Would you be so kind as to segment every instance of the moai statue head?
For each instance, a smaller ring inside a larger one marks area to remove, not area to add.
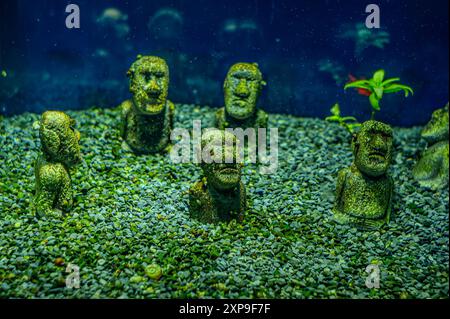
[[[202,158],[202,168],[208,183],[218,190],[228,190],[233,188],[240,184],[242,163],[239,160],[239,143],[234,134],[226,131],[213,129],[207,131],[203,134],[201,143],[203,155]]]
[[[362,124],[359,132],[354,137],[352,143],[354,158],[354,163],[358,169],[364,174],[373,177],[377,177],[385,174],[390,164],[392,158],[393,142],[393,134],[392,129],[389,125],[373,120],[369,120]]]
[[[435,143],[439,141],[448,140],[449,136],[449,103],[443,108],[435,110],[432,114],[431,120],[427,124],[421,132],[421,136],[429,143]]]
[[[161,113],[165,108],[167,99],[169,84],[169,69],[167,63],[161,58],[154,56],[138,56],[138,58],[131,66],[127,73],[130,80],[130,91],[133,96],[133,103],[138,112],[144,114],[153,115]]]
[[[262,75],[256,63],[235,63],[229,70],[223,85],[224,93],[225,109],[228,115],[239,120],[243,120],[248,118],[254,114],[256,108],[257,100],[265,83],[262,78]]]
[[[43,151],[47,160],[53,162],[63,163],[69,166],[75,165],[81,161],[80,147],[78,143],[80,138],[80,133],[74,128],[75,124],[75,120],[63,112],[57,111],[47,111],[42,114],[42,116],[39,127],[39,133]]]
[[[449,178],[449,105],[448,104],[443,108],[435,110],[432,114],[431,119],[423,129],[421,135],[428,143],[427,147],[423,152],[419,160],[413,168],[412,172],[414,177],[422,187],[429,188],[435,190],[447,187]]]

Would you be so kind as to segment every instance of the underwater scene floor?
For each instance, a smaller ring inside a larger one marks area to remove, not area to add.
[[[260,175],[257,164],[245,164],[242,178],[247,187],[249,206],[242,223],[203,224],[189,217],[188,188],[201,177],[201,169],[195,163],[173,164],[167,155],[136,156],[122,149],[118,129],[120,115],[114,108],[66,112],[75,118],[81,134],[81,144],[84,161],[72,175],[75,203],[71,214],[59,219],[45,218],[37,219],[30,210],[34,192],[34,162],[40,149],[38,132],[32,125],[40,116],[29,113],[2,119],[0,141],[0,298],[281,298],[449,298],[449,247],[448,190],[432,191],[420,188],[413,180],[411,171],[423,144],[420,140],[420,128],[394,128],[394,159],[390,170],[395,183],[394,205],[390,223],[377,231],[361,231],[351,226],[335,224],[331,210],[338,170],[351,165],[352,157],[349,135],[342,127],[317,119],[271,114],[268,125],[279,129],[279,159],[277,172],[269,175]],[[203,128],[211,126],[215,109],[190,105],[177,105],[174,127],[192,128],[192,120],[201,119]],[[66,268],[70,263],[79,267],[80,285],[79,289],[66,287]],[[378,264],[381,274],[379,288],[368,288],[366,266]],[[162,270],[153,272],[157,264]]]

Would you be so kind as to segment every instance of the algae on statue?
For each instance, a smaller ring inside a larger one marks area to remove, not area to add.
[[[223,221],[229,221],[233,219],[240,221],[243,219],[243,214],[247,206],[246,192],[245,187],[241,180],[241,170],[242,164],[238,161],[239,155],[239,142],[233,134],[228,131],[215,130],[210,130],[203,134],[201,142],[203,152],[201,165],[204,177],[190,188],[189,192],[190,212],[191,216],[203,222],[212,223]]]
[[[130,80],[130,91],[133,95],[132,99],[124,101],[120,106],[122,113],[121,135],[128,147],[138,154],[142,154],[155,153],[167,150],[170,145],[170,134],[173,126],[174,104],[167,99],[169,84],[169,69],[165,61],[159,57],[151,56],[138,56],[137,60],[133,63],[127,73]]]
[[[34,207],[35,213],[39,216],[53,215],[58,216],[69,211],[73,203],[71,181],[70,173],[69,169],[81,161],[79,143],[80,135],[78,131],[74,129],[75,121],[66,114],[58,111],[46,111],[42,116],[39,126],[39,132],[43,154],[38,157],[35,167],[36,187],[36,193],[34,201]]]
[[[387,173],[392,158],[393,140],[393,132],[389,125],[377,121],[369,120],[362,124],[359,132],[354,137],[352,144],[354,160],[351,166],[340,171],[338,177],[337,183],[335,204],[333,210],[337,222],[354,224],[356,227],[369,229],[377,228],[388,222],[390,217],[394,184],[392,179]]]
[[[232,128],[263,128],[267,127],[268,116],[267,113],[257,107],[257,101],[261,93],[262,87],[266,85],[262,78],[262,75],[256,63],[235,63],[229,70],[226,76],[223,87],[225,107],[220,108],[216,113],[216,125],[219,129]]]
[[[421,133],[421,135],[428,143],[427,149],[423,152],[422,156],[413,169],[413,176],[421,186],[435,190],[447,187],[449,183],[449,103],[444,107],[433,112],[431,119],[424,128]]]

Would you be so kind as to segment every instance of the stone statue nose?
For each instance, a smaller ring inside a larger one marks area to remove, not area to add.
[[[240,97],[244,98],[249,96],[249,92],[246,81],[245,80],[241,80],[238,84],[235,91],[235,95],[239,96]]]
[[[382,136],[377,135],[373,137],[372,143],[372,147],[377,150],[384,151],[386,150],[386,144]]]
[[[147,83],[146,89],[152,92],[159,91],[159,87],[155,79],[151,79],[148,84]]]

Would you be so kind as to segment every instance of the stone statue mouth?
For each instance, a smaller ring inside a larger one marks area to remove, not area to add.
[[[221,168],[219,170],[220,173],[229,175],[234,174],[238,174],[238,169],[236,167],[232,167],[229,166]]]
[[[234,96],[233,101],[235,103],[239,106],[242,107],[246,105],[248,101],[248,97],[244,97]]]
[[[153,114],[161,112],[163,108],[162,107],[158,101],[155,101],[155,103],[149,103],[145,105],[145,113]]]
[[[369,157],[372,158],[376,159],[380,159],[384,160],[386,155],[386,153],[382,151],[373,151],[369,153]]]
[[[147,92],[147,97],[148,95],[149,99],[156,100],[159,98],[161,92],[157,91],[153,91],[155,92]]]

